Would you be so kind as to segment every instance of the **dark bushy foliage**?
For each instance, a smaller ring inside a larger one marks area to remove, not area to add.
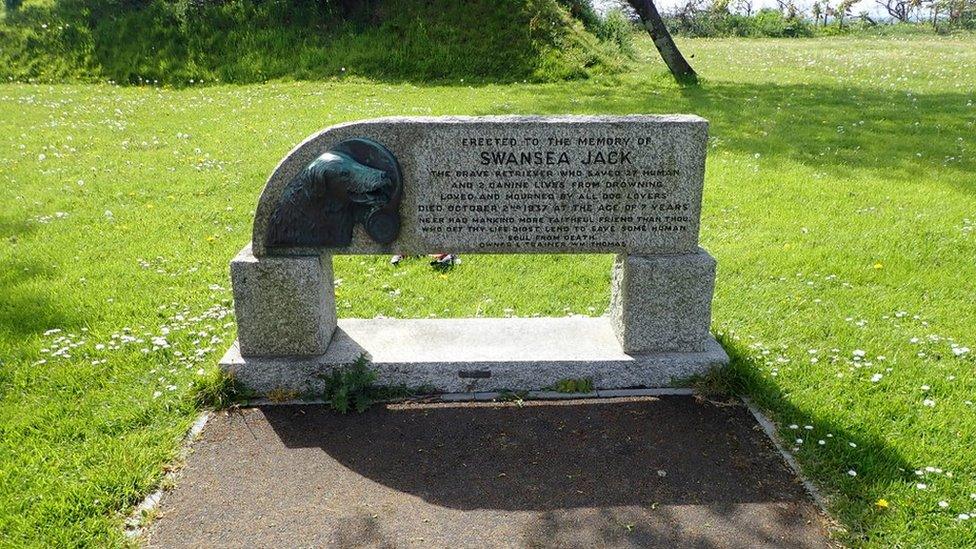
[[[779,11],[771,9],[762,9],[753,16],[717,11],[705,10],[669,15],[666,19],[669,29],[676,34],[695,37],[790,37],[813,36],[812,23],[799,18],[788,18]]]
[[[626,55],[631,56],[634,54],[633,40],[634,31],[638,30],[634,21],[620,10],[611,10],[601,21],[600,25],[593,31],[601,40],[614,44]]]

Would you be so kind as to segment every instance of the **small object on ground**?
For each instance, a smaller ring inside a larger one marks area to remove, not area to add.
[[[434,267],[446,269],[461,263],[461,260],[459,256],[452,254],[433,254],[429,257],[433,259],[430,264]]]
[[[430,265],[437,267],[452,266],[461,262],[460,257],[453,254],[429,254],[432,259]],[[402,260],[404,260],[407,256],[399,254],[391,256],[390,264],[395,266],[399,265]]]

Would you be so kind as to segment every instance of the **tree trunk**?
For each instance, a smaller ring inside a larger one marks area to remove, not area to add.
[[[652,0],[627,0],[638,14],[643,25],[651,37],[655,46],[675,79],[683,83],[692,83],[697,82],[697,74],[683,56],[675,44]]]

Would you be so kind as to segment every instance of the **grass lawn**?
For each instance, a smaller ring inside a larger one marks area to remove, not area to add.
[[[775,418],[809,476],[826,492],[852,546],[976,546],[976,494],[976,149],[976,37],[908,39],[702,40],[682,43],[705,81],[700,89],[680,90],[649,52],[628,74],[579,82],[501,85],[436,84],[355,80],[167,89],[97,85],[0,84],[0,546],[124,544],[120,523],[130,508],[156,485],[199,407],[198,394],[216,378],[216,361],[235,336],[227,262],[249,239],[253,208],[267,175],[289,148],[312,132],[337,122],[388,115],[539,113],[697,113],[712,121],[701,242],[719,261],[713,328],[735,359],[718,382],[752,398]],[[603,314],[608,304],[610,256],[468,256],[444,277],[416,259],[393,269],[385,257],[347,257],[336,260],[339,313],[345,317]]]

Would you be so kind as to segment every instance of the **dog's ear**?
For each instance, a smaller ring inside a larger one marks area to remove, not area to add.
[[[354,220],[351,211],[351,204],[341,198],[345,193],[337,193],[329,186],[341,184],[333,172],[337,164],[331,153],[326,153],[318,158],[291,179],[284,188],[269,222],[266,244],[271,247],[310,246],[344,246],[350,243]]]
[[[303,245],[306,233],[310,227],[305,227],[309,211],[314,209],[313,198],[315,181],[313,165],[309,165],[290,180],[284,188],[269,222],[267,237],[267,245],[278,247]]]

